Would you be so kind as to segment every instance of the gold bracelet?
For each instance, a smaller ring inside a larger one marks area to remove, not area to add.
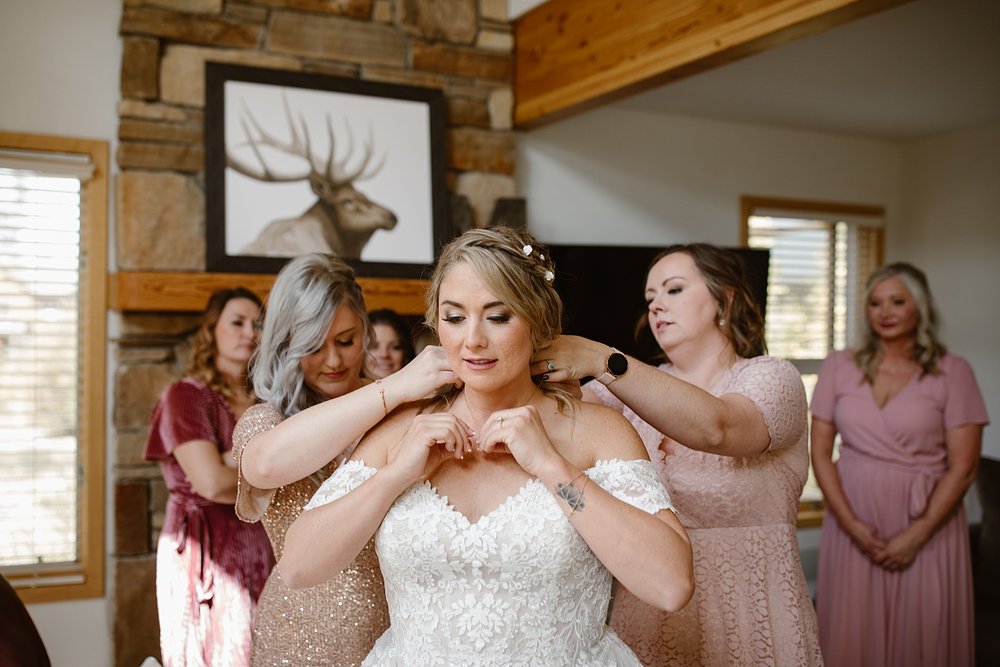
[[[573,478],[570,482],[557,484],[555,488],[555,495],[565,501],[570,508],[570,512],[567,516],[567,518],[571,516],[575,510],[579,500],[582,500],[583,493],[581,488],[579,496],[574,496],[575,487],[573,486],[578,479],[585,474],[582,470],[578,475]],[[586,486],[585,482],[582,488]]]
[[[388,410],[386,401],[385,396],[385,391],[381,379],[376,379],[374,382],[378,388],[384,413],[384,416],[387,416],[389,411]]]

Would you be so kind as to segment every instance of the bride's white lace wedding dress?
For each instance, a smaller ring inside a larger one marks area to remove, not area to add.
[[[641,665],[632,652],[605,623],[611,588],[611,576],[563,514],[555,498],[539,480],[529,480],[519,491],[473,524],[428,483],[414,484],[395,501],[376,534],[376,547],[385,581],[391,623],[363,664],[374,666],[598,666]],[[601,461],[585,473],[613,496],[650,513],[674,507],[649,461]],[[329,503],[351,491],[376,472],[359,461],[350,461],[339,468],[319,489],[306,509]]]

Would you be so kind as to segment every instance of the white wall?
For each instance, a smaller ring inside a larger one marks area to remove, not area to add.
[[[902,188],[902,216],[905,222],[889,234],[887,259],[911,261],[926,271],[941,315],[943,339],[952,352],[967,357],[974,369],[994,425],[985,429],[983,454],[1000,460],[1000,366],[1000,300],[997,295],[1000,284],[1000,125],[999,121],[988,126],[934,137],[906,145],[904,152]]]
[[[527,198],[529,228],[543,241],[558,243],[637,245],[662,245],[672,242],[704,241],[731,246],[740,242],[740,195],[756,195],[885,205],[890,225],[897,218],[901,152],[898,146],[891,143],[651,113],[613,106],[596,110],[519,135],[518,174],[519,193]]]
[[[121,51],[117,30],[122,6],[121,0],[0,0],[0,122],[0,130],[88,138],[112,142],[112,156],[117,125],[116,105],[119,98],[118,87]],[[54,667],[106,667],[112,663],[110,588],[113,579],[108,570],[106,598],[73,602],[30,605],[29,612],[37,625]],[[112,526],[109,510],[107,526]]]

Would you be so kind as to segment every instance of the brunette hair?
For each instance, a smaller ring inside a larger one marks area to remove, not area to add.
[[[400,343],[403,348],[403,363],[404,365],[412,361],[415,356],[415,349],[412,338],[412,333],[401,316],[395,311],[391,309],[377,309],[368,313],[368,318],[372,326],[379,324],[383,324],[392,327],[396,333]],[[372,344],[374,345],[375,341],[373,336]]]
[[[750,358],[766,354],[767,350],[765,338],[764,321],[751,289],[743,259],[735,252],[707,243],[672,244],[657,254],[648,267],[647,274],[664,257],[677,253],[683,253],[691,257],[704,280],[710,294],[718,305],[718,316],[719,328],[730,341],[737,355],[742,358]],[[637,334],[649,326],[648,314],[644,313],[637,322],[636,329]]]
[[[200,323],[193,337],[191,358],[187,371],[187,375],[202,382],[211,389],[222,395],[228,400],[233,398],[233,393],[227,380],[216,365],[218,350],[215,329],[228,302],[234,299],[246,299],[261,307],[261,299],[254,293],[243,286],[216,290],[210,297],[201,317]]]
[[[295,258],[282,268],[267,299],[263,313],[260,343],[251,362],[250,373],[255,394],[259,399],[268,403],[286,418],[325,399],[306,385],[300,362],[302,358],[318,351],[322,346],[338,308],[345,306],[357,315],[363,327],[362,348],[367,351],[371,338],[364,298],[352,268],[341,259],[325,254],[314,253]]]
[[[877,285],[887,279],[895,277],[901,281],[913,297],[919,316],[914,339],[912,359],[922,368],[922,375],[938,373],[937,361],[947,353],[947,347],[938,339],[938,315],[926,276],[923,271],[911,264],[904,262],[897,262],[879,268],[870,275],[866,283],[864,304],[868,304],[872,294]],[[880,338],[872,327],[866,311],[862,334],[862,341],[854,357],[856,364],[863,374],[866,381],[874,383],[881,354]]]
[[[533,352],[541,349],[556,339],[562,331],[563,303],[554,286],[555,268],[547,249],[525,230],[501,226],[490,228],[469,230],[451,241],[443,248],[434,270],[426,296],[426,326],[438,336],[440,292],[444,278],[454,265],[465,264],[470,266],[493,294],[527,324],[531,336]],[[571,405],[570,395],[558,386],[538,379],[539,386],[543,392],[554,397],[563,407]]]

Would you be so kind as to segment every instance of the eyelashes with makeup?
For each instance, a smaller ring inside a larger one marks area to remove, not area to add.
[[[486,317],[487,321],[497,324],[506,324],[511,320],[511,316],[504,314],[491,314]],[[462,315],[448,315],[442,318],[443,321],[449,324],[458,324],[464,321],[466,317]]]
[[[668,289],[667,288],[666,293],[671,296],[676,295],[682,292],[684,288],[682,287],[672,287]],[[646,305],[648,306],[651,304],[655,297],[646,297]]]

